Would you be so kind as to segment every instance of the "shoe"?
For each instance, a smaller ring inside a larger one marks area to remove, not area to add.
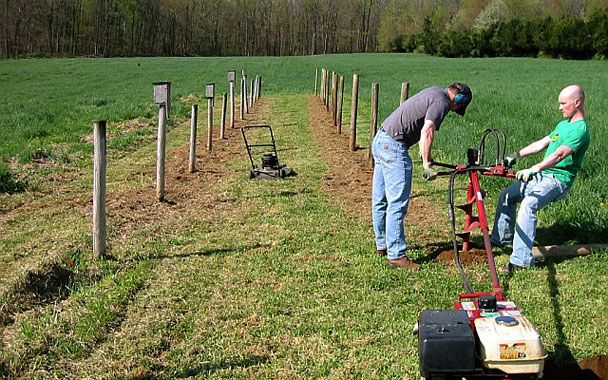
[[[509,262],[510,263],[506,266],[500,268],[500,272],[504,274],[510,274],[516,271],[525,269],[526,268]]]
[[[387,250],[385,249],[378,249],[377,252],[378,255],[382,257],[382,256],[386,256],[387,254]]]
[[[395,259],[387,259],[387,264],[398,268],[406,268],[416,270],[420,269],[421,265],[415,263],[410,260],[406,257],[401,257],[403,258]]]

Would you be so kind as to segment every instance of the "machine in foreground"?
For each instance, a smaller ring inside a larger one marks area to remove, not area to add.
[[[438,174],[450,177],[449,188],[449,199],[455,259],[466,293],[461,294],[451,310],[423,310],[414,331],[418,336],[418,350],[420,362],[420,373],[423,379],[459,379],[489,379],[520,380],[541,378],[545,359],[547,355],[536,329],[513,302],[505,299],[497,275],[483,200],[484,194],[479,182],[480,175],[514,178],[514,174],[504,162],[506,139],[504,132],[498,129],[487,129],[483,135],[478,149],[471,148],[467,150],[468,165],[433,164],[451,169]],[[491,292],[474,292],[461,264],[457,238],[462,238],[464,251],[469,250],[471,232],[481,228],[493,288]],[[464,231],[457,233],[454,211],[454,181],[457,175],[469,175],[466,202],[456,207],[466,213]],[[496,160],[492,166],[484,165],[485,138],[491,135],[496,138]],[[473,205],[477,208],[478,215],[473,215]]]

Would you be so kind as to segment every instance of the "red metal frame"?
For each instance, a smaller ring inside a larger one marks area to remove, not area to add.
[[[504,300],[503,291],[499,283],[490,239],[488,223],[484,205],[483,194],[479,180],[479,175],[499,176],[509,178],[515,178],[515,173],[508,170],[508,168],[502,165],[498,165],[487,167],[472,168],[464,165],[454,165],[435,163],[434,165],[452,168],[459,174],[469,174],[469,181],[467,189],[467,196],[465,204],[455,206],[465,212],[465,227],[463,232],[457,234],[463,241],[463,251],[468,251],[470,248],[470,233],[479,228],[483,235],[484,245],[487,255],[488,263],[492,280],[493,292],[499,302]],[[439,176],[451,175],[453,171],[438,172]],[[473,215],[473,205],[476,205],[478,215]],[[473,298],[468,294],[461,294],[460,298]],[[474,293],[477,294],[489,294],[487,293]]]

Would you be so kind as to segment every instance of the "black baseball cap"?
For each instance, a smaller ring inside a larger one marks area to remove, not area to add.
[[[456,88],[459,92],[459,94],[465,95],[465,99],[458,103],[462,105],[458,109],[453,111],[462,116],[465,116],[465,111],[472,99],[472,93],[470,88],[467,84],[458,82],[451,85],[450,87]]]

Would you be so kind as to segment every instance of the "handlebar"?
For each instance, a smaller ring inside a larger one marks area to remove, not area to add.
[[[501,164],[490,166],[479,166],[459,165],[455,165],[446,163],[436,162],[432,162],[430,166],[434,166],[452,169],[447,171],[438,171],[436,175],[441,176],[451,175],[455,171],[462,173],[475,170],[476,171],[483,175],[494,176],[498,176],[508,178],[515,178],[515,172],[509,170],[509,168]]]

